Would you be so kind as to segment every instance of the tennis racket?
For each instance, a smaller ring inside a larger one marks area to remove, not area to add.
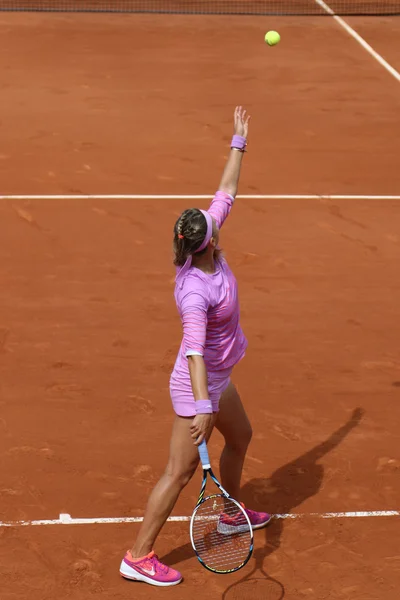
[[[199,561],[207,570],[220,574],[226,574],[235,572],[244,567],[251,557],[253,550],[253,532],[248,516],[243,507],[226,492],[215,476],[211,468],[206,442],[202,441],[198,448],[203,470],[203,479],[198,501],[193,512],[190,523],[190,535],[192,546]],[[205,491],[208,475],[213,481],[221,493],[213,494],[205,497]]]

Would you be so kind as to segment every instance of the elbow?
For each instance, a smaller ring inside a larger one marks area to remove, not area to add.
[[[205,365],[203,356],[198,353],[195,354],[191,354],[187,355],[188,364],[189,372],[191,373],[195,372],[199,369],[203,369]]]
[[[237,185],[228,183],[222,183],[219,188],[219,190],[229,195],[234,199],[235,199],[237,193],[238,187]]]
[[[188,360],[189,365],[191,364],[196,365],[194,364],[204,363],[204,359],[202,355],[199,353],[195,353],[191,354],[188,354],[186,355]]]

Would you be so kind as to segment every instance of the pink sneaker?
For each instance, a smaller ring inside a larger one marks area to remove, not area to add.
[[[231,515],[222,514],[217,525],[217,531],[221,534],[228,535],[248,530],[248,524],[242,513],[239,510],[236,515],[231,516]],[[257,512],[247,508],[241,503],[246,512],[253,530],[263,528],[271,521],[272,517],[270,514],[262,512]]]
[[[129,550],[120,564],[120,574],[127,579],[145,582],[157,586],[171,586],[179,584],[182,580],[181,574],[177,571],[160,562],[157,556],[154,552],[138,559],[134,560]]]
[[[246,512],[249,518],[253,530],[260,529],[268,525],[272,519],[272,515],[264,512],[259,512],[246,508],[242,503],[242,505]]]

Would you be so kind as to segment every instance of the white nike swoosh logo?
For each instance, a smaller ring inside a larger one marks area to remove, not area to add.
[[[142,567],[139,568],[145,573],[150,574],[148,575],[153,576],[157,573],[156,572],[153,566],[151,570],[146,569]]]

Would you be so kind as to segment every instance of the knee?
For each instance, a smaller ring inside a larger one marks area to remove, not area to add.
[[[165,475],[172,481],[170,482],[182,489],[187,485],[193,476],[197,468],[198,460],[190,464],[185,465],[179,462],[169,462],[166,468]]]
[[[241,430],[239,435],[231,439],[225,439],[226,445],[237,453],[241,455],[246,453],[248,447],[251,441],[253,433],[250,423],[247,423]]]
[[[248,423],[248,425],[244,428],[242,436],[242,446],[244,450],[248,450],[247,449],[251,441],[253,435],[253,431],[250,423]]]
[[[253,433],[252,426],[249,424],[248,428],[246,432],[246,440],[247,444],[246,448],[250,443],[252,439],[253,435]]]

